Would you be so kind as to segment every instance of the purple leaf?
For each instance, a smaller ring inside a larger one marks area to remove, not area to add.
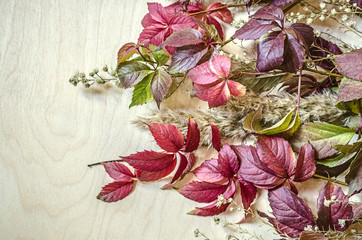
[[[183,147],[184,143],[184,138],[182,134],[174,125],[168,124],[167,124],[152,123],[148,125],[149,129],[153,136],[156,142],[162,149],[166,151],[175,153],[177,152]]]
[[[285,42],[284,59],[284,63],[285,67],[288,72],[296,73],[303,65],[304,57],[304,50],[301,45],[295,37],[291,34],[287,32],[286,34],[287,38]]]
[[[166,95],[172,83],[172,80],[170,75],[165,71],[160,69],[161,70],[156,71],[156,74],[155,74],[153,79],[152,80],[150,90],[151,88],[151,92],[157,104],[158,108],[160,108],[160,104]]]
[[[159,47],[159,48],[163,48],[164,46],[179,47],[185,46],[188,45],[196,45],[202,43],[203,43],[202,36],[202,34],[198,31],[194,29],[188,28],[189,29],[185,29],[177,31],[170,35]]]
[[[251,19],[244,25],[239,29],[237,30],[233,36],[233,38],[235,38],[247,40],[254,40],[258,39],[263,35],[267,33],[273,29],[279,27],[277,23],[269,21],[263,20],[261,20]]]
[[[186,46],[178,48],[177,49],[173,54],[172,57],[170,65],[168,69],[168,71],[177,72],[182,72],[186,71],[195,67],[200,60],[207,52],[207,48],[203,47],[205,46],[201,46],[195,45],[197,46]]]
[[[318,219],[317,221],[319,229],[325,231],[332,230],[343,231],[348,228],[351,222],[353,216],[352,207],[348,202],[348,197],[343,193],[342,189],[334,185],[330,182],[328,182],[320,193],[318,199]],[[340,220],[346,220],[341,224]]]
[[[339,88],[338,97],[338,101],[342,101],[346,102],[358,99],[362,99],[362,82],[357,81],[353,80],[349,80],[351,81],[342,82]]]
[[[220,173],[220,171],[218,165],[218,160],[216,159],[211,159],[205,161],[198,167],[194,170],[194,173],[197,178],[202,181],[211,182],[217,182],[222,180],[226,178]]]
[[[269,192],[268,195],[269,202],[272,209],[274,215],[278,221],[282,224],[299,232],[298,236],[308,225],[313,227],[317,225],[316,224],[311,211],[307,204],[300,198],[295,194],[287,188],[281,187]]]
[[[130,194],[132,190],[134,185],[134,181],[127,182],[119,181],[115,181],[103,187],[101,191],[98,195],[97,198],[100,200],[107,202],[113,202],[121,200]]]
[[[321,59],[326,57],[328,53],[329,52],[336,55],[342,54],[342,52],[338,46],[331,42],[324,39],[318,36],[315,40],[316,47],[311,47],[309,51],[311,55],[312,59]],[[325,69],[330,70],[334,69],[335,67],[334,63],[331,60],[327,59],[323,59],[325,60],[315,62],[317,65]]]
[[[292,2],[295,0],[274,0],[273,3],[274,5],[279,6],[287,4]]]
[[[239,180],[240,192],[242,201],[244,209],[248,209],[256,197],[257,192],[257,188],[251,183],[246,181],[240,177],[239,176],[238,182]]]
[[[336,66],[339,72],[343,75],[349,78],[357,80],[362,81],[362,49],[359,49],[341,56],[338,56],[335,58]]]
[[[296,34],[300,44],[302,44],[306,49],[310,49],[309,48],[314,41],[315,40],[314,29],[308,25],[303,23],[295,23],[290,26],[290,27],[295,33]]]
[[[267,137],[259,136],[258,139],[257,146],[256,146],[259,158],[263,162],[279,177],[286,178],[292,175],[295,168],[296,163],[295,159],[294,154],[290,145],[287,141],[282,138],[274,137]]]
[[[315,152],[310,144],[307,143],[301,147],[297,161],[297,164],[293,181],[300,182],[304,181],[308,179],[313,176],[316,170],[315,159]]]
[[[132,180],[134,178],[134,174],[130,171],[128,167],[121,163],[115,162],[110,162],[106,163],[101,164],[104,166],[105,170],[111,178],[115,179],[114,180],[127,182]]]
[[[222,175],[227,178],[231,178],[238,172],[239,166],[239,162],[235,153],[227,143],[225,143],[222,148],[218,155],[218,167]]]
[[[117,66],[117,70],[118,76],[122,85],[124,88],[128,88],[132,87],[141,81],[149,73],[150,69],[146,64],[139,62],[125,61],[127,62],[122,62]]]
[[[221,134],[219,129],[214,125],[210,123],[209,124],[211,127],[211,136],[212,146],[218,151],[220,151],[221,147]]]
[[[145,150],[145,151],[132,154],[128,156],[124,157],[121,156],[122,160],[126,161],[127,163],[136,169],[151,172],[155,172],[160,171],[166,168],[176,162],[176,159],[174,154],[163,153],[159,152],[149,151]]]
[[[284,53],[284,36],[283,32],[279,31],[277,32],[273,32],[271,33],[260,41],[257,46],[257,62],[256,66],[258,71],[262,72],[267,71],[274,69],[278,67],[283,63],[284,59],[283,57]]]
[[[224,193],[228,187],[228,185],[226,184],[217,184],[213,183],[205,182],[192,181],[180,189],[179,192],[181,194],[185,197],[197,202],[204,203],[208,203],[213,201],[216,200],[219,195]]]
[[[188,119],[188,126],[187,137],[185,147],[185,152],[192,152],[196,150],[198,148],[200,139],[200,131],[199,131],[197,123],[190,117]]]
[[[284,14],[282,9],[272,4],[271,5],[264,7],[260,9],[253,15],[252,16],[253,19],[272,20],[278,20],[282,22],[284,21]]]

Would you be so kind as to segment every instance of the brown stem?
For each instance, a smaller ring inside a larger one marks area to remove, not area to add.
[[[301,1],[302,0],[298,0],[294,2],[289,6],[284,9],[283,12],[286,13],[296,5],[300,3]]]
[[[328,72],[321,71],[309,68],[305,66],[304,65],[303,70],[304,70],[316,73],[323,75],[332,76],[342,78],[345,76],[339,74]]]
[[[104,164],[104,163],[115,162],[122,162],[125,160],[119,159],[115,160],[111,160],[99,162],[87,165],[87,166],[91,168],[91,167]]]
[[[298,95],[297,104],[296,108],[298,108],[300,103],[301,94],[301,90],[302,74],[302,68],[299,69],[300,72],[298,82]]]
[[[234,74],[229,77],[230,78],[234,77],[235,76],[240,74],[243,75],[254,75],[252,76],[266,75],[270,74],[274,75],[278,74],[282,74],[285,72],[255,72],[257,73],[249,72],[238,72]]]
[[[316,174],[314,174],[313,177],[325,180],[331,181],[341,185],[348,186],[348,184],[344,182],[337,180],[326,177]]]
[[[245,4],[228,4],[230,5],[225,5],[217,8],[206,10],[201,11],[193,13],[188,14],[188,16],[193,16],[205,13],[212,12],[220,10],[231,7],[236,7],[245,6]]]

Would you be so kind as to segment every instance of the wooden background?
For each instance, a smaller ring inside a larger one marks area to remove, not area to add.
[[[132,92],[128,90],[109,88],[90,90],[81,87],[74,88],[67,80],[77,69],[88,73],[95,67],[102,68],[104,64],[115,67],[117,50],[126,42],[136,41],[142,29],[140,23],[147,10],[146,0],[32,0],[0,0],[0,7],[0,165],[0,188],[1,192],[0,217],[0,239],[149,239],[153,240],[180,239],[193,239],[193,229],[198,228],[212,239],[224,239],[228,231],[220,226],[215,226],[212,219],[186,215],[187,212],[200,205],[184,198],[174,190],[163,191],[159,189],[166,181],[150,184],[139,184],[131,195],[120,202],[108,204],[95,199],[102,186],[110,181],[102,167],[87,168],[87,164],[112,159],[146,149],[158,149],[149,133],[141,131],[130,123],[138,115],[143,115],[156,108],[155,103],[128,109]],[[257,231],[267,239],[273,236],[267,225],[259,229],[260,224],[247,223],[242,226],[253,232]],[[267,202],[261,199],[257,203],[267,209]],[[193,100],[186,98],[181,103],[186,106]]]

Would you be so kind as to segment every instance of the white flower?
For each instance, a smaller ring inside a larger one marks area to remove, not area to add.
[[[343,16],[342,14],[342,21],[344,22],[348,20],[348,16],[344,14]]]
[[[325,207],[329,207],[331,203],[331,200],[324,199],[324,202],[323,203]]]
[[[337,198],[337,196],[333,195],[331,197],[332,202],[333,200],[334,202]]]
[[[336,15],[337,13],[337,11],[333,8],[331,11],[332,16],[333,15]]]
[[[344,219],[338,219],[338,222],[341,227],[344,227],[346,222],[346,220]]]
[[[326,4],[322,2],[321,4],[320,2],[320,8],[323,9],[325,8]]]
[[[309,25],[310,24],[314,21],[313,20],[312,18],[308,18],[306,23]]]
[[[324,21],[326,19],[324,15],[322,15],[318,18],[322,21]]]

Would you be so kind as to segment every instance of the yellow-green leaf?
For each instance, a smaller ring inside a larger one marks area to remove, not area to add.
[[[129,108],[134,107],[132,106],[140,105],[144,104],[153,100],[153,96],[151,92],[150,85],[154,75],[153,71],[152,73],[146,76],[142,81],[135,85],[133,93],[131,105],[130,103]]]

